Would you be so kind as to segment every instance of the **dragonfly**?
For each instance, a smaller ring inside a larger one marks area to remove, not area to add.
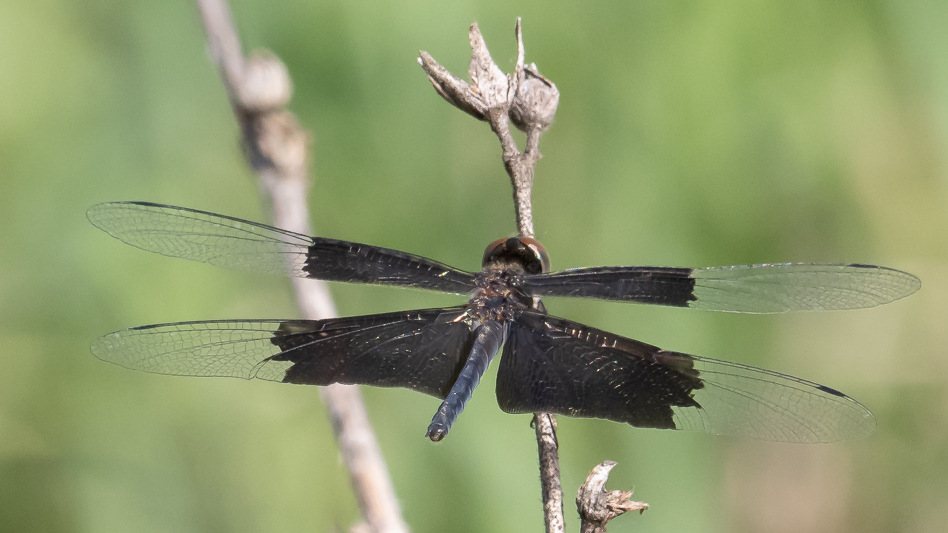
[[[147,325],[114,332],[95,341],[91,351],[99,359],[135,370],[170,375],[238,377],[308,385],[350,384],[406,388],[442,399],[425,435],[434,442],[445,438],[493,359],[502,350],[496,382],[496,399],[501,410],[508,413],[543,412],[611,420],[636,427],[688,430],[782,442],[830,442],[863,437],[875,430],[875,418],[864,405],[837,390],[807,380],[742,364],[671,351],[549,314],[541,298],[572,297],[740,313],[762,313],[869,308],[897,300],[918,291],[922,282],[907,272],[866,264],[787,263],[697,268],[634,266],[589,267],[550,272],[549,256],[541,244],[533,238],[499,238],[484,250],[481,271],[466,271],[411,253],[341,240],[313,237],[258,223],[204,211],[145,202],[113,202],[94,205],[86,214],[91,223],[119,240],[143,250],[242,271],[288,275],[329,281],[416,288],[468,296],[467,302],[456,306],[317,320],[211,320]]]

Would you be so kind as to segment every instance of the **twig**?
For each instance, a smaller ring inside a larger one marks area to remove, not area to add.
[[[533,423],[536,433],[541,484],[541,490],[543,499],[545,527],[547,532],[565,532],[563,501],[558,456],[558,442],[555,431],[556,423],[555,417],[551,414],[545,413],[535,413]]]
[[[292,90],[289,76],[284,65],[270,53],[258,53],[248,58],[244,57],[226,0],[197,0],[207,34],[211,55],[218,67],[230,102],[241,129],[249,163],[260,176],[261,189],[270,198],[274,225],[304,234],[311,234],[306,198],[310,185],[307,174],[310,137],[298,124],[294,116],[284,109],[290,98]],[[339,384],[320,388],[320,396],[329,409],[329,417],[335,432],[363,518],[371,531],[390,533],[407,532],[388,472],[357,387]],[[336,316],[334,305],[325,283],[316,280],[295,278],[293,285],[302,315],[309,319],[322,319]],[[356,525],[361,531],[366,525]]]
[[[470,83],[455,76],[439,64],[426,51],[420,51],[418,60],[438,94],[453,105],[480,120],[487,121],[502,145],[504,166],[511,179],[519,234],[524,237],[534,237],[531,201],[535,165],[540,157],[539,140],[541,133],[551,125],[558,105],[559,93],[554,83],[540,74],[536,64],[524,65],[524,48],[519,17],[516,27],[518,54],[514,75],[505,75],[493,61],[476,23],[472,24],[469,32],[472,55],[469,70]],[[527,135],[525,151],[520,152],[510,132],[509,121]]]
[[[453,75],[433,59],[427,52],[421,51],[418,61],[427,74],[436,91],[448,102],[478,119],[487,121],[501,143],[504,165],[512,184],[518,230],[520,237],[534,237],[531,198],[535,167],[540,156],[539,141],[541,133],[551,125],[558,104],[559,94],[555,84],[540,74],[535,64],[524,65],[524,48],[519,17],[516,27],[518,56],[514,75],[505,75],[492,59],[476,23],[472,24],[469,34],[472,54],[469,70],[470,83]],[[533,423],[536,431],[546,531],[565,532],[554,416],[548,413],[535,413]],[[511,135],[509,121],[527,134],[526,147],[522,153]]]
[[[648,503],[631,501],[632,491],[606,491],[604,487],[610,471],[617,465],[612,461],[604,461],[593,469],[587,477],[586,482],[579,489],[576,501],[578,511],[582,520],[581,533],[605,533],[607,523],[616,517],[629,511],[638,510],[640,514],[649,508]]]

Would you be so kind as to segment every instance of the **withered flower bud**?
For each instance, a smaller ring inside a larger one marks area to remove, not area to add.
[[[425,71],[438,94],[454,106],[481,120],[489,121],[491,109],[501,108],[519,130],[523,131],[538,130],[543,131],[551,125],[558,105],[559,93],[554,83],[542,75],[535,64],[524,65],[524,50],[520,19],[516,26],[516,36],[518,44],[518,56],[515,73],[511,75],[505,74],[493,60],[476,23],[472,24],[469,34],[472,54],[469,70],[470,83],[455,76],[435,61],[428,53],[421,51],[418,61]]]
[[[535,64],[531,63],[520,71],[521,80],[518,80],[516,93],[511,106],[509,116],[516,127],[522,131],[526,132],[533,129],[545,130],[551,125],[558,106],[559,94],[557,87],[553,82],[540,74]]]
[[[472,93],[478,97],[488,109],[500,106],[508,106],[510,89],[510,78],[496,64],[492,58],[476,22],[471,25],[469,34],[472,51],[472,56],[469,68],[469,76],[473,85]]]
[[[488,120],[490,109],[500,106],[508,107],[512,94],[510,77],[501,70],[492,59],[476,22],[471,26],[469,34],[472,56],[469,68],[470,83],[455,76],[435,61],[427,52],[421,51],[418,61],[425,71],[438,94],[454,106],[481,120]]]

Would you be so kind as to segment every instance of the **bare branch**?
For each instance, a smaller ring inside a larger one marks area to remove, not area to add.
[[[438,94],[454,106],[478,119],[487,121],[502,145],[504,166],[511,180],[519,236],[534,237],[531,196],[536,164],[540,157],[539,142],[541,133],[551,125],[560,98],[556,85],[540,74],[535,64],[524,65],[525,55],[520,21],[518,17],[515,32],[518,49],[517,64],[513,75],[505,75],[493,61],[476,23],[472,24],[469,32],[472,55],[469,71],[470,84],[447,71],[423,50],[418,60]],[[564,532],[564,523],[554,416],[547,413],[536,413],[533,422],[536,430],[546,528],[548,532]],[[509,126],[510,121],[527,134],[526,147],[521,153],[512,135]]]
[[[555,417],[551,414],[545,413],[535,413],[533,421],[537,440],[541,482],[541,490],[543,498],[545,526],[548,533],[565,533],[565,528],[558,456],[558,442],[555,431],[556,423]]]
[[[302,233],[311,234],[306,198],[310,185],[307,174],[311,136],[301,128],[293,115],[283,109],[292,93],[289,76],[284,65],[271,53],[259,53],[245,60],[226,0],[196,0],[205,26],[212,57],[218,67],[233,110],[242,130],[249,163],[259,175],[262,190],[269,197],[275,226]],[[344,385],[332,385],[320,389],[320,396],[327,405],[331,421],[364,519],[367,523],[355,527],[377,532],[396,533],[407,532],[388,472],[357,387]],[[325,283],[308,279],[295,279],[293,284],[302,316],[311,319],[335,317],[335,308]]]
[[[541,155],[539,151],[539,137],[552,123],[559,102],[559,93],[554,83],[540,74],[535,64],[524,65],[524,50],[520,18],[515,26],[518,49],[517,64],[513,75],[505,75],[492,59],[476,23],[472,24],[469,34],[472,54],[469,70],[470,84],[452,74],[434,60],[427,52],[421,51],[418,60],[439,95],[456,107],[480,120],[487,120],[502,145],[504,166],[511,179],[519,234],[528,237],[534,236],[531,199],[534,169]],[[519,150],[510,132],[509,121],[527,134],[527,145],[523,153]]]
[[[607,523],[616,517],[629,511],[637,510],[641,513],[649,507],[648,503],[631,501],[632,491],[606,491],[604,487],[610,472],[618,464],[612,461],[604,461],[593,469],[587,477],[586,482],[580,487],[576,500],[577,508],[582,521],[581,533],[605,533]]]

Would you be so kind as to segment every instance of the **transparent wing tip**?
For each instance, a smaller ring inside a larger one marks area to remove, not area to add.
[[[902,293],[894,298],[894,300],[900,299],[911,295],[920,290],[922,283],[920,279],[913,274],[904,271],[892,269],[887,269],[902,279],[904,285],[904,289]]]
[[[86,217],[92,225],[113,237],[136,246],[132,241],[122,235],[134,227],[135,219],[130,216],[131,211],[161,211],[162,205],[144,202],[119,201],[121,202],[106,202],[95,204],[87,210]]]
[[[903,271],[881,266],[862,264],[826,264],[784,263],[695,269],[691,275],[695,279],[694,300],[688,307],[729,312],[750,313],[780,313],[790,311],[817,311],[863,309],[887,304],[911,295],[921,289],[921,281],[917,276]]]
[[[95,340],[90,347],[90,350],[95,357],[100,360],[128,368],[133,368],[128,365],[127,359],[123,353],[123,343],[122,334],[125,330],[111,333]]]
[[[99,203],[90,207],[86,212],[86,218],[95,227],[108,233],[109,232],[107,228],[103,223],[104,215],[112,208],[113,204],[111,203]]]

